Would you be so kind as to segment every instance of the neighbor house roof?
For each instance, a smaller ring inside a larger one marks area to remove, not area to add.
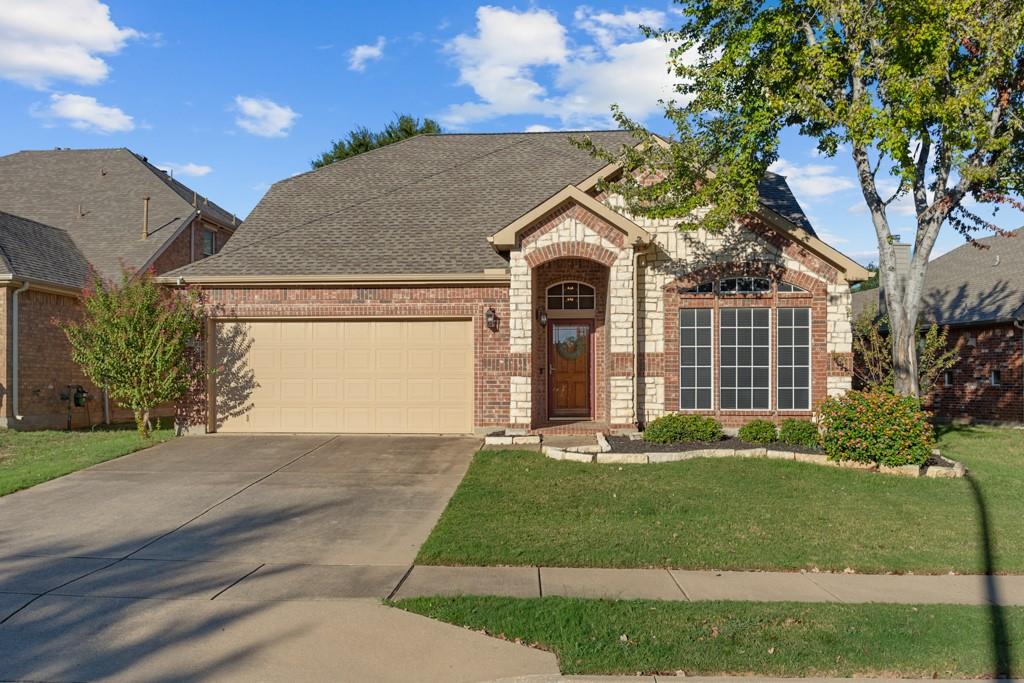
[[[1019,229],[1006,236],[994,236],[976,240],[980,246],[965,244],[931,261],[926,272],[923,300],[922,319],[944,325],[959,325],[1002,322],[1024,318],[1024,229]],[[854,293],[853,307],[856,314],[879,303],[880,289]]]
[[[106,277],[117,277],[122,264],[137,269],[148,266],[173,237],[200,212],[207,218],[226,227],[233,227],[234,219],[230,213],[175,180],[140,156],[123,147],[113,149],[25,151],[0,157],[0,210],[65,230],[82,254],[98,272]],[[150,197],[148,238],[142,238],[144,199]]]
[[[229,243],[216,255],[171,273],[189,278],[273,278],[329,276],[478,273],[507,266],[507,261],[491,247],[487,239],[568,186],[581,184],[606,165],[570,143],[571,132],[550,133],[450,134],[417,136],[274,184]],[[809,224],[780,176],[768,179],[762,200],[783,216],[812,232]],[[583,132],[601,147],[615,148],[635,142],[631,135],[622,131]]]
[[[78,289],[83,286],[89,271],[89,265],[70,237],[64,230],[0,211],[0,278],[48,284],[63,288]]]

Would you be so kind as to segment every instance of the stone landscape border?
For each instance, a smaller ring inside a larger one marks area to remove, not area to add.
[[[485,447],[504,446],[540,446],[541,453],[551,459],[585,463],[608,464],[653,464],[683,461],[700,458],[738,457],[789,460],[827,466],[876,472],[914,478],[963,478],[968,471],[962,463],[944,458],[951,465],[908,465],[892,467],[860,462],[830,460],[826,454],[793,451],[772,447],[728,448],[710,448],[690,451],[634,453],[613,452],[605,434],[597,432],[595,445],[568,447],[564,448],[542,445],[542,437],[538,435],[514,434],[496,434],[485,437]],[[934,449],[933,455],[940,456],[940,450]]]

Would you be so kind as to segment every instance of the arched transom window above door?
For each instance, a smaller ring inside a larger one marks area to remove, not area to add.
[[[594,288],[586,284],[578,282],[564,282],[553,285],[547,289],[547,310],[571,310],[592,311],[595,307],[595,292]]]

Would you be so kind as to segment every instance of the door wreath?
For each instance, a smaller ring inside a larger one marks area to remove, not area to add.
[[[556,349],[559,356],[567,360],[576,360],[583,354],[586,348],[585,338],[575,337],[556,343]]]

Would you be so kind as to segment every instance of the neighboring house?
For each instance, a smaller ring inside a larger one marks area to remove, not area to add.
[[[0,425],[22,428],[65,427],[68,402],[61,398],[69,386],[82,385],[92,396],[86,407],[72,409],[74,425],[94,424],[108,417],[125,420],[129,415],[104,400],[71,360],[69,342],[53,321],[73,318],[80,314],[80,295],[91,270],[108,279],[120,279],[122,265],[131,269],[163,273],[216,253],[234,232],[238,222],[232,214],[199,195],[128,149],[26,151],[0,157],[0,307],[0,349],[3,361]]]
[[[867,278],[866,270],[818,239],[782,177],[770,174],[761,185],[761,209],[724,234],[682,234],[669,222],[629,217],[615,198],[598,195],[597,182],[620,172],[571,145],[566,133],[438,135],[416,137],[276,183],[220,255],[170,273],[163,281],[202,286],[210,300],[210,365],[220,369],[210,383],[209,431],[480,433],[502,428],[560,431],[628,430],[668,411],[685,410],[715,416],[730,426],[755,418],[809,417],[821,400],[850,386],[849,282]],[[611,147],[631,141],[622,132],[591,132],[597,144]]]
[[[959,348],[960,358],[957,365],[940,377],[936,386],[926,397],[926,404],[940,419],[1024,423],[1024,228],[1007,236],[995,236],[977,240],[980,247],[966,244],[931,261],[927,270],[924,289],[922,323],[950,326],[949,342]],[[854,293],[854,314],[875,307],[884,310],[881,289]]]

